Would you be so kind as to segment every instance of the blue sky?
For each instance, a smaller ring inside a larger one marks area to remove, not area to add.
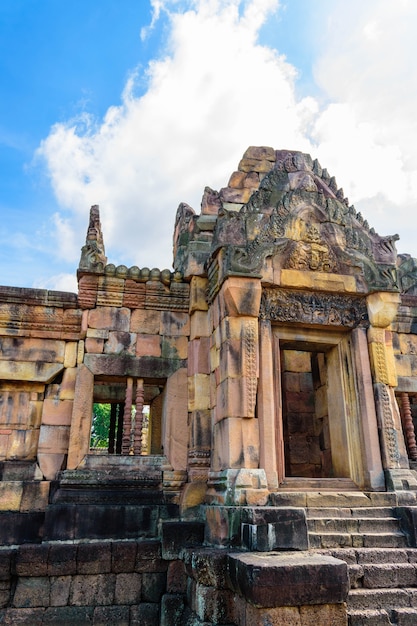
[[[382,236],[399,232],[398,251],[417,257],[417,77],[416,62],[417,2],[408,0],[141,0],[0,0],[0,284],[70,290],[76,290],[75,274],[92,204],[100,205],[108,262],[162,268],[171,266],[172,233],[177,205],[185,201],[198,212],[204,187],[224,187],[248,145],[263,145],[307,151],[334,175],[350,200]]]

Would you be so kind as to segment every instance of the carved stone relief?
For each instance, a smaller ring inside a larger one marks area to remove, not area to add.
[[[359,326],[364,326],[368,325],[366,303],[364,299],[355,297],[322,293],[321,294],[280,289],[263,289],[260,310],[260,318],[280,322],[293,322],[334,326],[341,326],[352,328]]]

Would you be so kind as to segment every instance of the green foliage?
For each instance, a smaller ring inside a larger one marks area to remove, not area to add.
[[[93,415],[91,435],[90,446],[92,448],[107,448],[109,443],[109,435],[111,404],[97,404],[99,403],[93,405]]]

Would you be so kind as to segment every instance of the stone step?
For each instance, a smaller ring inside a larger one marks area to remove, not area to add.
[[[362,547],[369,548],[381,547],[390,548],[398,548],[407,546],[407,541],[405,536],[401,532],[385,533],[323,533],[309,532],[309,536],[310,548],[324,548],[349,547],[358,548]]]
[[[331,556],[346,561],[349,566],[359,564],[382,564],[387,563],[391,564],[406,563],[417,564],[417,548],[369,548],[347,549],[343,548],[326,550],[318,550],[320,554]]]
[[[348,626],[393,626],[388,613],[385,609],[366,609],[362,610],[348,611]]]
[[[417,585],[417,565],[408,563],[386,563],[382,564],[366,564],[348,567],[355,570],[356,582],[364,588],[373,589],[380,589],[413,587]]]
[[[270,493],[272,506],[287,506],[314,508],[338,508],[345,509],[360,508],[383,507],[394,507],[398,505],[398,495],[394,492],[374,492],[366,493],[358,491],[345,491],[341,492],[335,491],[282,491]]]
[[[395,512],[393,507],[386,506],[388,507],[361,507],[349,508],[327,507],[311,507],[306,509],[307,518],[374,518],[395,517]]]
[[[357,533],[367,532],[380,533],[394,533],[399,531],[398,519],[394,517],[372,518],[353,518],[349,517],[343,518],[322,518],[324,517],[315,518],[307,517],[307,524],[308,530],[317,533],[326,532]]]
[[[417,610],[413,608],[399,608],[390,610],[380,609],[372,609],[356,610],[348,612],[348,626],[416,626],[417,622]]]
[[[417,616],[417,588],[375,589],[358,588],[350,590],[347,600],[347,607],[350,614],[355,611],[382,609],[388,610],[408,608],[414,609]]]

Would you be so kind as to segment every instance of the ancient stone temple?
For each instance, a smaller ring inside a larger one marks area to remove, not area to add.
[[[204,189],[200,213],[181,203],[175,218],[173,271],[113,265],[107,261],[98,207],[93,205],[78,270],[78,294],[0,286],[0,622],[6,624],[96,624],[272,626],[407,625],[417,623],[417,326],[417,260],[396,252],[397,235],[380,237],[348,201],[332,176],[306,153],[251,146],[222,190]]]

